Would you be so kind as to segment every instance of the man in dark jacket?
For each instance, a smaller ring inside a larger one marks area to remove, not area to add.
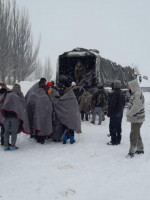
[[[116,80],[113,85],[113,91],[109,94],[108,99],[108,117],[110,117],[110,121],[109,128],[111,138],[111,142],[106,144],[116,145],[120,144],[121,140],[121,133],[122,131],[121,126],[123,114],[123,110],[125,105],[125,98],[123,94],[123,93],[120,88],[121,88],[121,82],[118,80]]]
[[[97,124],[101,125],[102,121],[103,107],[105,106],[106,100],[106,95],[104,90],[103,85],[102,83],[99,83],[97,87],[98,87],[98,91],[93,95],[92,100],[93,105],[95,106],[92,117],[92,121],[91,123],[95,124],[96,113],[97,115],[98,113],[99,119],[99,123]]]

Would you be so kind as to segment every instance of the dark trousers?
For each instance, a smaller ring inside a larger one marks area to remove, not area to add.
[[[110,130],[111,140],[112,144],[115,145],[120,144],[121,140],[121,136],[122,128],[121,128],[123,113],[121,112],[116,114],[115,114],[110,117],[109,132]]]
[[[36,139],[38,143],[44,144],[45,142],[45,136],[38,136],[38,132],[39,131],[35,130],[35,134],[34,138]]]
[[[83,111],[81,111],[81,119],[84,120],[84,115],[87,122],[88,120],[88,114]]]
[[[0,125],[1,127],[1,145],[4,145],[4,131],[5,133],[4,125],[2,124]]]

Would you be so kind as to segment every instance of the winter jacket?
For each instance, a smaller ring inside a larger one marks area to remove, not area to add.
[[[145,102],[143,93],[142,92],[136,79],[132,81],[131,81],[128,83],[132,92],[130,100],[128,107],[127,116],[127,121],[131,122],[132,123],[141,123],[145,121],[145,109],[144,102]]]
[[[79,99],[78,100],[80,104],[79,105],[79,111],[82,112],[83,111],[87,113],[90,111],[92,102],[92,96],[90,92],[86,91],[79,97]]]
[[[117,88],[114,90],[110,93],[109,92],[108,99],[108,117],[109,117],[118,113],[122,113],[125,105],[125,98],[122,91],[121,92],[120,88]]]
[[[104,107],[106,103],[106,95],[104,89],[100,89],[93,95],[92,99],[92,103],[97,107]]]

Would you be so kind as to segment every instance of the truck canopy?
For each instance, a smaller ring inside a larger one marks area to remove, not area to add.
[[[120,80],[122,84],[122,88],[126,88],[128,82],[136,78],[134,73],[134,69],[130,67],[123,67],[107,59],[100,57],[99,52],[98,50],[92,49],[76,48],[71,51],[67,52],[66,52],[59,56],[57,69],[56,80],[57,83],[64,81],[62,80],[67,80],[71,82],[73,81],[77,83],[79,85],[85,86],[90,88],[92,87],[96,87],[97,84],[101,82],[106,86],[110,87],[112,82],[116,80]],[[79,61],[81,64],[80,68],[84,68],[83,73],[80,73],[81,69],[79,72],[79,76],[77,76],[77,67]]]

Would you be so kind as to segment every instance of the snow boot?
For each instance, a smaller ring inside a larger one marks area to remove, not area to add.
[[[15,146],[11,146],[10,149],[12,151],[20,149],[19,148]]]
[[[107,145],[112,145],[112,141],[108,142],[107,141]]]
[[[128,159],[129,159],[134,157],[134,153],[127,153],[129,154],[125,157]]]
[[[10,150],[10,147],[9,146],[5,146],[3,147],[4,151]]]
[[[66,144],[68,138],[67,135],[64,135],[62,141],[63,139],[63,144]]]
[[[135,154],[144,154],[144,151],[137,151],[139,150],[135,151]]]
[[[70,144],[76,143],[75,142],[74,136],[70,136]]]
[[[76,143],[75,142],[74,136],[70,136],[70,144]]]

